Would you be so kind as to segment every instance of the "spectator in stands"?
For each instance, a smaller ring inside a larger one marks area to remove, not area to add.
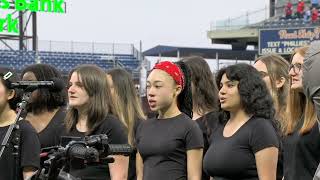
[[[319,0],[311,0],[312,8],[314,8],[312,7],[318,8],[319,4]]]
[[[19,129],[13,131],[7,145],[5,150],[2,155],[0,159],[0,169],[1,173],[0,178],[1,180],[26,179],[32,179],[29,177],[33,176],[36,171],[40,169],[40,143],[36,132],[32,126],[28,121],[23,120],[19,120],[16,125],[19,125]],[[21,94],[16,90],[11,88],[11,83],[17,82],[18,78],[15,72],[8,68],[0,67],[0,135],[0,142],[2,142],[5,137],[6,133],[10,126],[14,123],[17,116],[16,113],[17,103],[19,103],[21,99]],[[15,157],[16,152],[14,146],[19,147],[19,157]],[[16,138],[18,138],[20,144],[14,144],[16,142]],[[19,172],[15,172],[16,169]]]
[[[297,14],[298,19],[299,18],[303,18],[305,6],[304,0],[299,0],[297,7],[297,13],[296,11]]]
[[[318,21],[318,9],[315,7],[313,7],[311,13],[311,22],[313,23],[317,23]]]
[[[282,128],[284,136],[284,176],[285,180],[291,180],[312,179],[316,169],[320,161],[320,135],[318,125],[316,122],[317,118],[316,112],[313,104],[311,100],[304,95],[302,81],[303,73],[302,68],[308,47],[303,47],[295,50],[291,59],[291,63],[289,71],[289,75],[291,79],[290,84],[291,85],[287,108],[288,118],[284,122]]]
[[[125,128],[121,122],[116,117],[111,115],[112,103],[112,99],[105,72],[100,68],[94,65],[81,65],[76,67],[70,72],[68,80],[69,82],[68,94],[69,100],[69,105],[65,121],[67,131],[67,135],[75,137],[82,137],[92,135],[107,134],[110,144],[127,144],[128,142]],[[76,165],[80,165],[71,162],[71,175],[77,177],[81,177],[81,179],[89,179],[104,180],[108,179],[117,180],[126,180],[127,178],[129,159],[126,157],[118,155],[113,155],[114,163],[88,166],[84,169],[77,169],[73,167]]]
[[[216,129],[212,135],[212,141],[203,161],[204,168],[213,179],[259,179],[274,180],[276,177],[278,154],[280,143],[280,138],[274,118],[274,111],[272,98],[265,83],[256,69],[250,65],[246,64],[235,64],[219,70],[216,80],[220,85],[219,97],[221,106],[223,113]]]
[[[289,0],[286,5],[285,8],[285,15],[286,19],[288,19],[292,18],[293,8],[293,6],[290,0]]]
[[[135,135],[138,126],[142,120],[145,120],[145,116],[142,109],[141,101],[135,88],[134,83],[132,77],[130,73],[123,69],[115,68],[107,71],[107,80],[112,96],[115,114],[117,117],[123,124],[126,128],[127,135],[129,144],[133,147],[136,147]],[[129,162],[128,180],[136,180],[136,153],[132,153],[130,157]]]
[[[218,91],[216,83],[213,75],[210,70],[210,68],[206,61],[202,57],[196,56],[188,57],[181,60],[183,62],[184,62],[189,69],[191,73],[191,85],[192,93],[193,111],[193,115],[192,119],[196,121],[200,127],[203,133],[204,143],[204,155],[209,147],[210,137],[212,133],[215,128],[218,121],[218,112],[219,108],[218,99]],[[205,172],[202,172],[202,180],[206,180],[210,178]]]
[[[192,100],[190,74],[186,66],[181,61],[178,65],[168,61],[164,61],[155,65],[148,77],[147,82],[147,95],[150,109],[158,112],[158,116],[142,122],[138,128],[136,138],[138,152],[137,161],[137,170],[138,180],[162,180],[177,179],[200,180],[202,169],[202,157],[203,139],[201,131],[196,122],[192,121]]]
[[[311,11],[309,7],[306,7],[306,9],[303,16],[304,18],[304,22],[308,22],[309,24],[311,17],[310,19],[311,15]]]
[[[60,144],[60,139],[62,131],[64,127],[64,120],[66,113],[67,95],[65,87],[59,90],[52,90],[48,88],[42,88],[35,90],[32,94],[31,100],[27,106],[27,114],[26,118],[32,125],[38,133],[41,145],[41,148],[55,146]],[[44,64],[35,64],[27,67],[22,71],[21,76],[22,80],[27,81],[49,81],[55,79],[59,80],[63,82],[62,76],[58,70],[54,67],[50,65]]]

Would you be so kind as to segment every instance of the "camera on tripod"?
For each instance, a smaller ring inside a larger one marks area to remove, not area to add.
[[[106,164],[114,162],[114,159],[109,155],[120,155],[129,156],[133,151],[132,147],[127,144],[109,144],[108,135],[102,134],[98,135],[87,136],[81,140],[71,141],[65,147],[59,146],[50,148],[52,149],[45,155],[49,158],[44,161],[42,169],[37,178],[33,179],[44,180],[54,180],[58,179],[65,180],[77,179],[68,174],[70,167],[77,169],[82,169],[90,165]]]

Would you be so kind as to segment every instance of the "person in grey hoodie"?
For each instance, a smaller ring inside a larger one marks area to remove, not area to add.
[[[304,64],[303,65],[303,82],[304,94],[314,102],[315,108],[317,112],[318,119],[320,119],[320,67],[320,41],[314,41],[310,46],[308,51],[307,52]]]
[[[303,83],[304,93],[307,97],[307,98],[311,99],[314,104],[317,113],[319,129],[320,129],[319,118],[320,120],[320,66],[320,41],[315,41],[313,42],[312,42],[307,53],[305,57],[306,57],[303,65]],[[316,171],[315,175],[313,179],[316,180],[320,180],[320,165],[319,165]]]

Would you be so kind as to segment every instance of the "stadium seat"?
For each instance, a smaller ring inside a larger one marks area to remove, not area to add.
[[[95,64],[100,67],[106,70],[107,69],[113,68],[115,64],[123,64],[128,71],[133,71],[139,67],[140,62],[131,54],[116,54],[112,55],[110,54],[94,53],[72,52],[61,52],[57,51],[53,52],[45,51],[38,51],[38,59],[40,59],[41,63],[50,64],[56,67],[64,73],[68,73],[71,69],[78,65],[83,64]],[[0,65],[7,66],[11,67],[20,71],[26,66],[35,63],[37,58],[35,51],[18,51],[4,50],[0,50]],[[116,60],[115,63],[111,59]]]

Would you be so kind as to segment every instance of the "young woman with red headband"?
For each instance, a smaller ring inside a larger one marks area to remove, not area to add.
[[[202,159],[203,139],[201,131],[196,122],[191,120],[192,114],[192,100],[190,76],[188,70],[182,61],[179,65],[166,61],[157,63],[149,75],[147,81],[147,96],[149,105],[152,111],[158,111],[158,116],[142,122],[138,128],[136,134],[136,142],[138,151],[137,160],[137,174],[138,180],[162,180],[179,179],[200,180],[202,169]]]

